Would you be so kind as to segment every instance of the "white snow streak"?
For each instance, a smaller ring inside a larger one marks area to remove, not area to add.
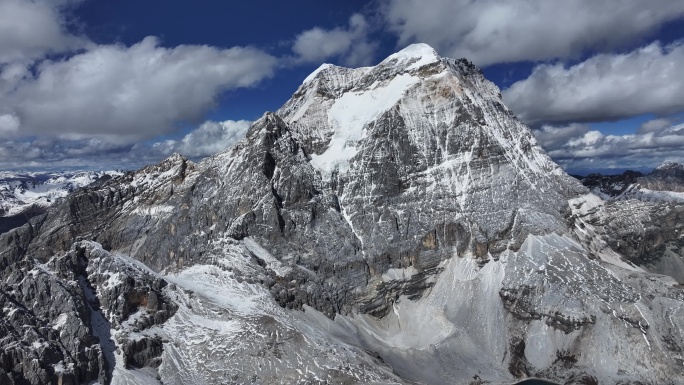
[[[421,79],[407,74],[403,74],[394,78],[389,83],[377,83],[371,86],[370,91],[349,92],[337,99],[328,112],[329,121],[335,131],[326,151],[320,155],[312,155],[311,165],[328,174],[335,170],[345,171],[348,167],[348,161],[358,153],[356,142],[366,137],[365,126],[395,105],[409,88],[418,83]]]

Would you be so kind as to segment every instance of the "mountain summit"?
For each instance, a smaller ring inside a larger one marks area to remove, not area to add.
[[[683,377],[684,292],[673,278],[648,273],[637,261],[615,251],[612,234],[597,223],[606,203],[561,170],[539,147],[530,131],[502,103],[499,91],[471,62],[440,57],[428,45],[409,46],[375,66],[353,69],[324,64],[306,79],[286,105],[254,122],[246,137],[230,149],[196,164],[179,156],[76,193],[24,227],[0,236],[0,277],[4,317],[0,324],[0,380],[41,384],[54,377],[76,384],[92,381],[137,384],[159,378],[166,384],[235,383],[510,383],[533,375],[569,383],[667,383]]]

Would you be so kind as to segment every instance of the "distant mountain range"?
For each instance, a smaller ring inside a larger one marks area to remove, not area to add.
[[[100,172],[87,171],[83,172],[52,172],[48,173],[32,172],[0,172],[0,234],[10,229],[21,225],[27,222],[29,218],[44,213],[47,208],[76,189],[109,179],[114,176],[119,176],[123,172],[115,171],[104,171]]]
[[[684,202],[684,165],[673,163],[667,163],[646,174],[635,171],[629,171],[616,175],[591,174],[585,177],[576,177],[595,194],[606,200],[612,201],[634,199],[653,202]]]

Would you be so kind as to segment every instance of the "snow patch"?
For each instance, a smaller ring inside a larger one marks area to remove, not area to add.
[[[65,370],[65,368],[62,360],[58,363],[53,365],[53,369],[55,373],[56,374],[63,373]]]
[[[143,216],[149,216],[154,217],[163,216],[170,213],[174,210],[174,207],[169,205],[158,205],[160,206],[140,207],[136,207],[131,213]]]
[[[328,112],[328,119],[335,131],[325,152],[319,155],[312,155],[311,164],[316,168],[330,175],[334,170],[347,171],[348,163],[358,152],[356,142],[366,137],[365,126],[395,105],[408,89],[419,82],[419,78],[408,74],[404,74],[393,78],[389,83],[376,83],[367,91],[348,92],[335,101]]]
[[[593,194],[586,194],[576,198],[570,199],[568,202],[572,209],[573,209],[573,213],[578,214],[582,216],[595,212],[598,208],[598,207],[603,206],[604,202],[601,198]]]
[[[61,313],[55,320],[53,325],[53,329],[57,330],[61,330],[66,324],[68,320],[68,314],[64,313]]]
[[[417,69],[428,64],[440,61],[441,59],[434,49],[428,45],[423,43],[419,43],[415,44],[412,44],[400,51],[387,57],[383,62],[387,62],[392,60],[396,60],[400,62],[405,61],[416,60],[406,69],[410,71]]]
[[[179,286],[197,293],[219,306],[230,310],[238,314],[247,315],[262,314],[266,310],[259,305],[270,298],[270,294],[262,286],[236,281],[231,274],[216,266],[206,265],[196,265],[182,271],[177,275],[168,275],[163,278]]]
[[[408,280],[414,275],[418,273],[418,271],[415,267],[411,266],[412,267],[402,269],[398,268],[393,268],[389,269],[386,273],[381,276],[384,281],[401,280]]]
[[[283,266],[281,262],[270,254],[267,250],[262,247],[255,241],[248,237],[243,239],[243,243],[247,250],[266,263],[267,267],[275,272],[278,276],[283,277],[289,273],[292,269],[288,267]]]
[[[321,72],[329,68],[334,67],[333,65],[328,63],[324,63],[315,70],[308,76],[305,78],[302,84],[305,84],[311,81]]]
[[[122,283],[123,283],[122,276],[121,278],[121,273],[118,272],[110,274],[104,286],[108,288],[112,288]]]

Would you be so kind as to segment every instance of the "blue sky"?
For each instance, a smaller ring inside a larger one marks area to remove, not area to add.
[[[534,130],[541,146],[569,172],[582,173],[595,169],[648,169],[668,161],[684,162],[684,2],[666,0],[562,1],[535,0],[521,1],[488,0],[264,1],[237,2],[172,0],[161,2],[79,0],[0,0],[0,169],[134,168],[159,160],[175,151],[196,159],[228,147],[243,135],[250,122],[284,104],[309,73],[325,62],[348,66],[373,65],[402,47],[418,41],[432,45],[443,57],[466,57],[482,68],[485,76],[501,88],[505,103]]]

